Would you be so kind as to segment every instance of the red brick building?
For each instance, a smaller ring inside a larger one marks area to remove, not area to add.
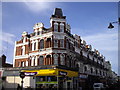
[[[15,67],[26,67],[31,66],[48,65],[62,65],[70,67],[74,67],[76,66],[76,62],[75,53],[76,48],[80,48],[80,43],[81,41],[80,36],[75,35],[75,36],[72,35],[70,31],[71,31],[70,25],[67,24],[66,20],[66,16],[63,16],[62,10],[58,8],[56,8],[54,14],[55,15],[52,15],[50,19],[50,23],[51,27],[49,28],[45,28],[43,23],[38,23],[34,25],[33,30],[34,28],[33,33],[29,34],[26,32],[24,32],[23,31],[21,40],[17,41],[16,40],[15,49],[14,66]],[[72,58],[71,60],[69,59]]]

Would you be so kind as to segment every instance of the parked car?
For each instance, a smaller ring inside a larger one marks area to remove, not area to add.
[[[103,83],[94,83],[93,86],[94,90],[104,90],[105,88]]]

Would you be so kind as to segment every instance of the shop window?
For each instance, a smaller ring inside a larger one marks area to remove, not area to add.
[[[58,32],[58,23],[54,23],[54,32]]]
[[[57,49],[58,45],[58,40],[55,39],[54,42],[54,47],[56,47]]]
[[[44,39],[40,40],[40,49],[44,49],[44,40],[42,40]]]
[[[61,65],[65,65],[65,57],[62,53],[60,56]]]
[[[41,82],[42,81],[46,81],[46,77],[44,76],[40,76],[35,79],[39,82],[40,81]]]
[[[64,40],[62,40],[64,39],[60,40],[60,47],[64,47]]]
[[[43,65],[43,60],[44,60],[43,56],[40,56],[39,59],[39,65]]]
[[[47,80],[48,82],[53,81],[57,81],[57,77],[53,76],[47,76]]]
[[[54,64],[57,65],[58,63],[58,54],[54,54]]]

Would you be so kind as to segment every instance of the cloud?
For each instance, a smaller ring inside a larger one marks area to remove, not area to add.
[[[50,10],[52,7],[56,6],[53,3],[50,2],[44,2],[44,0],[43,0],[43,2],[42,1],[41,2],[28,2],[27,0],[24,0],[25,2],[24,2],[26,6],[33,12],[39,13],[42,12],[42,14],[46,14],[47,12],[44,11]],[[39,1],[39,0],[36,0],[36,1]],[[44,13],[43,13],[44,12]]]
[[[14,44],[15,35],[13,34],[8,33],[4,32],[0,32],[0,55],[4,54],[2,53],[6,53],[13,47],[8,48],[9,46],[13,46]]]
[[[96,48],[94,49],[96,49],[107,58],[105,59],[110,61],[112,65],[112,69],[116,72],[118,73],[118,32],[115,30],[110,30],[112,31],[107,31],[100,33],[90,35],[84,36],[83,35],[82,40],[85,40],[87,43],[88,44],[92,45],[92,49]]]
[[[83,35],[83,39],[86,41],[87,41],[88,44],[90,44],[99,50],[110,51],[114,51],[118,50],[118,33],[115,31],[107,31],[103,33],[94,34],[94,35],[85,36],[85,38]]]
[[[16,37],[14,36],[16,35],[4,32],[2,32],[1,34],[0,32],[0,36],[2,36],[0,39],[1,42],[2,40],[2,43],[7,43],[13,45],[14,44],[14,40],[12,40]]]

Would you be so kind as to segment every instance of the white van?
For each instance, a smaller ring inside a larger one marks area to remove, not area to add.
[[[94,83],[93,86],[94,90],[103,90],[104,88],[104,87],[103,83]]]

